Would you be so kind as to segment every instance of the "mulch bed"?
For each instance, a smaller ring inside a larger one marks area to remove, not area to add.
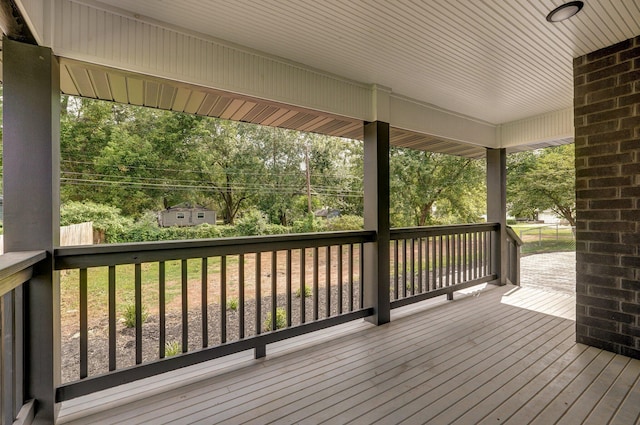
[[[108,318],[90,323],[88,342],[88,376],[99,375],[108,372],[109,345],[108,332]],[[73,333],[68,328],[62,336],[62,383],[71,382],[79,379],[80,362],[79,349],[79,334],[76,329]],[[117,370],[135,365],[135,329],[125,327],[122,320],[116,324],[116,356]],[[142,353],[143,363],[159,359],[160,331],[158,315],[150,315],[142,326]],[[202,349],[202,309],[194,308],[188,311],[188,351]],[[166,313],[165,338],[167,344],[172,343],[180,350],[182,339],[182,315],[180,311],[171,311]],[[219,304],[210,304],[207,311],[208,325],[208,347],[220,345],[221,316]],[[238,310],[226,309],[226,342],[239,341],[240,314]],[[245,338],[256,334],[256,312],[255,299],[246,299],[245,304]],[[292,294],[292,326],[300,324],[300,298]],[[318,315],[320,319],[326,317],[326,289],[320,286],[318,300]],[[263,328],[271,310],[271,297],[263,297],[261,301],[261,323]],[[306,297],[305,302],[305,322],[313,321],[313,297]],[[331,285],[331,316],[337,315],[338,287]],[[349,307],[347,287],[343,287],[343,312],[347,312]],[[278,294],[277,302],[278,308],[286,308],[286,294]],[[354,285],[353,302],[357,309],[359,296],[358,285]]]

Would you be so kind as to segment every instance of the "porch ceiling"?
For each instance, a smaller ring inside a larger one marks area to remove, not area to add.
[[[196,0],[15,0],[40,44],[49,45],[62,61],[62,92],[83,96],[353,138],[362,139],[361,121],[386,120],[392,125],[391,144],[472,157],[483,157],[485,147],[505,147],[511,152],[572,142],[573,58],[640,34],[640,2],[633,0],[589,0],[580,14],[565,22],[550,24],[544,17],[563,0],[427,0],[423,1],[343,0],[256,1]]]
[[[551,24],[545,20],[546,14],[564,1],[558,0],[444,0],[410,1],[362,0],[346,2],[342,0],[301,0],[293,2],[278,0],[240,1],[214,0],[102,0],[106,4],[118,7],[135,14],[192,30],[361,82],[389,87],[396,93],[436,105],[442,108],[495,124],[499,124],[571,107],[573,94],[572,58],[638,35],[640,31],[640,3],[632,0],[588,0],[582,12],[566,22]]]
[[[117,102],[258,124],[318,133],[359,140],[364,138],[362,121],[332,114],[326,113],[204,87],[157,78],[94,65],[61,57],[61,91],[66,94],[106,100],[112,100]],[[482,158],[486,154],[483,147],[461,143],[457,141],[393,127],[390,134],[391,145],[473,158]]]

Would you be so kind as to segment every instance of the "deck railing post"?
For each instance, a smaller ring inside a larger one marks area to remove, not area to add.
[[[364,129],[364,220],[365,230],[374,230],[377,234],[377,242],[365,244],[364,257],[364,286],[365,306],[374,307],[374,315],[366,319],[378,325],[390,322],[390,233],[389,210],[389,124],[379,121],[365,124]]]
[[[499,224],[499,228],[491,239],[491,272],[498,274],[498,283],[502,285],[506,284],[507,272],[506,220],[506,149],[492,149],[488,148],[486,153],[487,171],[487,222],[494,222]]]
[[[38,264],[31,279],[26,285],[22,306],[24,310],[24,370],[24,399],[34,399],[36,408],[34,423],[50,424],[56,421],[55,391],[60,379],[59,326],[59,282],[53,268],[53,247],[59,243],[59,168],[60,78],[59,65],[51,49],[13,41],[5,37],[3,41],[3,130],[4,252],[36,250],[47,251],[47,258]]]

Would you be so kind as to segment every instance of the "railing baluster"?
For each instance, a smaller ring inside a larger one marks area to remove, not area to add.
[[[478,235],[479,239],[479,248],[478,253],[479,259],[478,270],[478,277],[483,277],[484,267],[484,233],[480,231]]]
[[[427,235],[427,237],[425,237],[425,256],[424,254],[425,262],[425,280],[424,285],[425,291],[430,291],[430,269],[431,265],[430,250],[430,239]]]
[[[255,296],[256,314],[255,318],[256,334],[261,334],[261,300],[262,296],[261,283],[261,253],[257,252],[255,255]]]
[[[108,331],[109,361],[108,370],[111,371],[115,370],[117,366],[116,363],[116,266],[109,266],[108,271]]]
[[[337,314],[339,315],[343,313],[343,245],[338,245],[337,249],[338,251],[337,255],[338,261],[337,265],[338,267],[337,271],[338,285],[338,301],[337,310],[338,310]]]
[[[466,233],[462,233],[461,236],[461,254],[460,252],[461,258],[461,278],[463,282],[467,282],[467,276],[466,274],[468,265],[467,264],[467,250]]]
[[[438,267],[437,244],[437,236],[433,236],[432,239],[432,261],[431,265],[432,269],[432,290],[438,289],[437,288],[437,271]]]
[[[292,327],[292,253],[290,248],[286,252],[286,307],[287,323],[287,327]],[[304,298],[304,293],[300,295]]]
[[[484,275],[485,257],[485,233],[483,232],[479,232],[480,243],[479,256],[479,277],[483,277]]]
[[[256,335],[261,334],[262,318],[261,312],[262,306],[261,271],[261,253],[257,251],[255,261],[255,276],[256,280],[255,285],[256,300],[255,298],[256,310],[255,324],[256,326]],[[254,356],[257,360],[257,358],[261,358],[266,356],[266,345],[255,345],[254,352]],[[272,317],[272,321],[275,321],[276,317]]]
[[[208,347],[208,257],[201,258],[201,308],[202,324],[201,322],[202,330],[202,347],[204,348]]]
[[[478,276],[478,248],[479,250],[478,241],[478,232],[474,232],[473,235],[473,277],[475,280]]]
[[[399,296],[399,249],[398,247],[399,243],[398,239],[393,241],[394,249],[394,259],[393,257],[394,265],[394,299],[398,300]]]
[[[354,294],[354,285],[353,287],[354,282],[353,278],[354,270],[354,245],[350,243],[349,247],[348,262],[348,275],[349,297],[349,312],[353,311],[354,304],[353,300]]]
[[[24,365],[25,330],[24,297],[25,295],[24,286],[19,286],[12,291],[9,300],[12,304],[11,307],[13,311],[9,319],[13,324],[11,331],[13,334],[13,341],[14,345],[11,350],[11,355],[13,356],[12,373],[9,377],[12,375],[14,379],[13,389],[14,409],[14,416],[16,416],[22,407],[24,400],[25,365]]]
[[[80,312],[80,378],[82,379],[88,377],[88,316],[87,318],[88,304],[87,273],[87,269],[84,268],[79,270],[79,281],[80,297],[79,301],[80,305],[79,308]]]
[[[485,232],[485,253],[486,251],[485,260],[485,271],[484,276],[486,276],[490,274],[491,255],[491,235],[489,232]]]
[[[313,320],[315,321],[319,319],[319,285],[319,260],[318,258],[319,254],[319,250],[317,246],[313,250]]]
[[[438,235],[438,273],[439,275],[437,288],[442,288],[444,280],[444,239],[442,235]]]
[[[457,258],[457,283],[461,283],[462,281],[461,276],[462,278],[462,256],[461,252],[462,248],[461,238],[462,234],[458,233],[456,238],[457,244],[457,254],[456,252]]]
[[[418,242],[418,293],[422,293],[423,291],[423,247],[424,239],[419,237]]]
[[[446,287],[450,286],[451,282],[451,264],[450,239],[450,235],[446,235],[444,236],[445,240],[445,249],[446,255],[445,253],[446,269]]]
[[[411,255],[410,266],[411,274],[410,278],[411,286],[411,295],[415,295],[415,240],[413,237],[410,242]]]
[[[489,247],[488,242],[489,244],[489,234],[486,232],[484,232],[484,260],[484,269],[483,276],[489,275],[488,274]]]
[[[327,246],[325,249],[326,254],[325,255],[325,299],[325,317],[331,317],[331,246]]]
[[[271,319],[271,330],[273,331],[277,330],[277,266],[277,252],[272,250],[271,257]]]
[[[457,269],[458,265],[457,250],[456,239],[457,235],[454,234],[450,235],[451,257],[451,285],[455,285],[457,282]]]
[[[484,237],[484,232],[479,232],[479,268],[478,277],[482,277],[484,274],[484,256],[485,252]]]
[[[364,262],[363,257],[364,247],[364,243],[360,243],[359,246],[359,307],[360,309],[364,308],[364,284],[363,280],[364,272]]]
[[[159,265],[159,338],[159,348],[160,358],[164,358],[166,354],[165,352],[166,342],[166,283],[165,262],[160,260]]]
[[[303,324],[306,322],[306,264],[306,248],[301,248],[299,253],[300,259],[299,261],[300,265],[300,323]]]
[[[239,296],[239,338],[244,340],[245,334],[245,258],[244,254],[240,254],[239,257],[238,267],[239,275],[238,273]]]
[[[0,391],[2,398],[0,408],[1,418],[2,424],[10,424],[14,423],[15,415],[19,407],[17,405],[22,403],[21,396],[22,392],[17,391],[17,386],[21,384],[20,370],[14,367],[14,363],[19,361],[20,354],[17,347],[13,345],[14,339],[18,336],[15,328],[16,322],[16,305],[14,296],[16,291],[12,290],[1,297],[1,306],[0,310],[1,318],[1,326],[0,324],[2,348],[0,355],[1,362],[0,377],[2,381],[1,391]]]
[[[135,283],[135,314],[136,318],[135,323],[135,356],[136,364],[142,364],[142,290],[141,263],[136,263],[134,267]]]
[[[222,344],[226,343],[227,337],[227,314],[226,310],[227,300],[227,259],[224,255],[220,257],[220,336]]]
[[[185,353],[188,351],[188,267],[187,260],[185,259],[181,261],[181,292],[182,300],[181,298],[182,314],[182,352]]]
[[[402,297],[405,298],[407,297],[407,285],[408,281],[407,276],[407,240],[403,238],[402,243],[402,280]]]

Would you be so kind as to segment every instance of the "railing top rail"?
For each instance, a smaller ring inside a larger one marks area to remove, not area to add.
[[[524,242],[522,240],[510,226],[507,226],[506,229],[507,235],[515,242],[517,246],[522,246]]]
[[[412,228],[399,228],[391,229],[391,240],[410,238],[445,235],[471,233],[476,232],[497,230],[499,227],[499,223],[476,223],[474,224],[451,225],[441,226],[411,227]]]
[[[343,244],[375,242],[377,234],[373,231],[344,231],[342,232],[333,232],[294,234],[267,236],[191,240],[187,241],[173,241],[130,243],[87,246],[64,247],[56,248],[54,252],[56,270],[125,264],[207,257],[222,255],[233,255],[249,253],[305,248]]]
[[[46,251],[21,251],[19,252],[10,252],[0,255],[0,296],[4,295],[26,281],[23,272],[46,258]]]

